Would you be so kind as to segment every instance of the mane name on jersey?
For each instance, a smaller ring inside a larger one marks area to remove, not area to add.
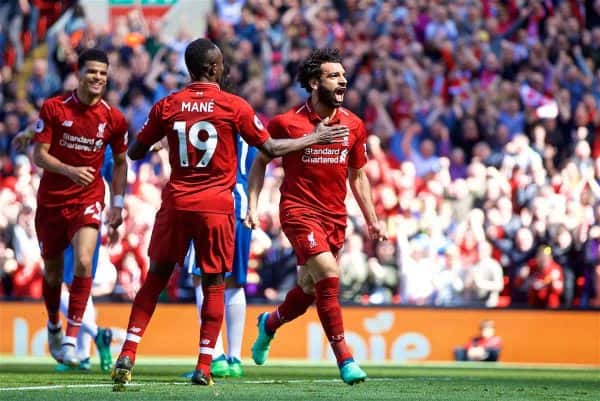
[[[206,113],[214,111],[214,104],[213,100],[208,102],[181,102],[181,111],[183,112],[187,111],[188,112],[204,112]]]

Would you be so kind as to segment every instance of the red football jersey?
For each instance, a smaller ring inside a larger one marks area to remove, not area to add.
[[[35,129],[36,134],[33,141],[50,144],[49,153],[64,163],[73,166],[89,166],[95,169],[95,177],[93,182],[86,186],[78,185],[66,176],[45,171],[41,179],[38,195],[38,203],[51,207],[72,204],[79,204],[100,202],[104,204],[104,184],[101,174],[101,168],[104,160],[106,144],[110,144],[114,154],[120,154],[127,151],[127,123],[122,113],[102,100],[91,106],[80,103],[75,92],[47,99],[42,106]]]
[[[193,82],[185,88],[160,100],[151,109],[148,120],[138,135],[137,140],[145,145],[150,146],[167,136],[169,148],[169,158],[172,170],[170,180],[162,192],[163,207],[184,210],[223,213],[232,213],[234,204],[232,192],[236,180],[237,158],[236,137],[238,133],[252,146],[258,146],[267,141],[269,135],[249,104],[239,97],[223,91],[214,83]]]
[[[360,169],[367,162],[366,149],[366,130],[362,121],[355,115],[346,109],[339,107],[330,124],[340,124],[349,127],[348,142],[319,145],[313,145],[302,150],[284,155],[282,162],[285,174],[281,188],[280,212],[283,220],[286,212],[296,208],[309,208],[345,224],[347,212],[344,203],[347,191],[348,168]],[[297,138],[313,132],[321,118],[313,111],[309,101],[275,117],[269,124],[268,129],[273,138]]]

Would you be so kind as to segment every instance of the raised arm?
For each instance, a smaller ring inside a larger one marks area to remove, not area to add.
[[[36,165],[46,171],[66,176],[74,182],[84,187],[94,181],[95,168],[88,166],[72,166],[62,162],[57,158],[49,153],[50,143],[37,142],[34,147],[33,160]]]
[[[243,223],[249,228],[255,229],[258,224],[258,216],[257,209],[258,199],[263,186],[266,167],[271,160],[271,158],[263,153],[259,153],[253,163],[248,178],[248,208],[246,217]]]
[[[349,180],[350,186],[367,224],[369,233],[371,239],[382,241],[387,238],[385,231],[380,225],[376,214],[372,199],[370,183],[369,182],[364,168],[357,169],[349,168]]]

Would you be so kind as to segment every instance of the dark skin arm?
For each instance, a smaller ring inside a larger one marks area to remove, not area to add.
[[[150,148],[150,147],[136,140],[135,139],[133,143],[128,149],[127,154],[131,160],[138,160],[143,159],[146,155]]]
[[[266,142],[258,147],[261,151],[271,158],[282,156],[289,153],[303,149],[311,145],[316,144],[341,143],[347,137],[349,132],[348,128],[342,125],[338,125],[328,126],[329,118],[326,118],[317,125],[314,132],[299,138],[289,139],[275,139],[269,138]]]
[[[299,138],[289,139],[276,139],[270,138],[258,147],[265,154],[272,158],[284,155],[288,153],[300,150],[314,144],[318,144],[339,143],[343,142],[348,135],[349,131],[347,127],[342,125],[327,126],[330,119],[326,118],[316,127],[314,132]],[[128,149],[128,156],[133,160],[139,160],[145,157],[150,147],[136,140]]]

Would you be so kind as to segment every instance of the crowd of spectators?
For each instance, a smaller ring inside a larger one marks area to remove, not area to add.
[[[369,131],[367,169],[378,214],[387,228],[390,240],[379,243],[369,241],[357,204],[349,194],[347,240],[340,258],[343,301],[357,303],[450,306],[600,307],[600,0],[553,0],[388,0],[215,0],[214,11],[207,16],[207,35],[223,49],[230,72],[227,87],[249,101],[265,124],[276,114],[303,101],[307,94],[294,82],[298,63],[315,47],[337,47],[342,51],[349,84],[344,106],[363,118]],[[0,137],[0,228],[4,234],[0,246],[0,273],[5,297],[38,297],[42,269],[31,223],[39,174],[27,155],[17,154],[10,145],[13,136],[32,122],[43,99],[58,91],[75,88],[74,66],[79,49],[95,46],[108,50],[112,70],[106,100],[126,112],[132,137],[143,124],[153,102],[188,82],[182,55],[190,36],[183,26],[175,37],[162,37],[160,20],[146,21],[140,9],[111,21],[111,27],[96,26],[77,5],[47,58],[36,60],[25,99],[16,99],[8,80],[3,80]],[[170,170],[164,153],[159,151],[130,169],[125,221],[118,246],[106,249],[101,269],[117,271],[97,280],[111,299],[131,300],[147,270],[148,235]],[[276,161],[269,168],[260,202],[261,229],[254,232],[247,295],[254,300],[280,301],[294,282],[296,257],[282,232],[278,216],[278,188],[284,171]],[[165,297],[173,301],[193,298],[189,275],[178,270]]]

